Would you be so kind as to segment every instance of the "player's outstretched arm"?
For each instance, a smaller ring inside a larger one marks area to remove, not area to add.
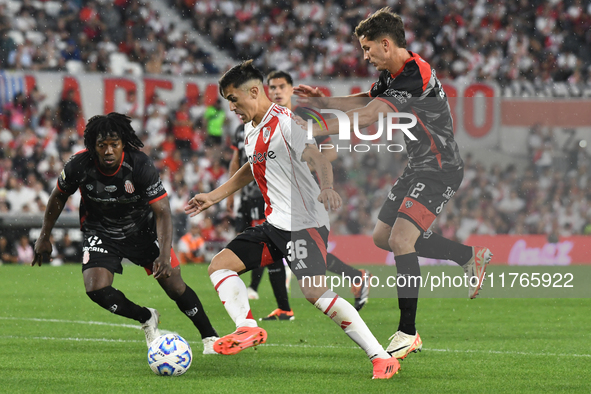
[[[225,198],[234,193],[254,180],[249,163],[245,163],[231,178],[219,187],[208,193],[199,194],[190,199],[185,209],[185,213],[192,217],[204,211],[213,205],[221,201]]]
[[[44,216],[41,232],[39,237],[35,243],[34,252],[34,257],[31,266],[37,265],[41,266],[43,261],[44,256],[51,256],[52,250],[52,246],[50,240],[51,232],[65,205],[69,196],[61,191],[56,187],[53,191],[48,201]]]
[[[315,145],[308,144],[302,154],[302,161],[304,161],[316,169],[318,175],[321,191],[318,200],[323,203],[326,209],[332,208],[334,210],[341,208],[342,202],[341,197],[333,189],[333,177],[332,166],[328,160],[318,149]]]
[[[395,111],[390,105],[383,101],[375,98],[364,106],[354,108],[344,113],[335,113],[338,117],[325,120],[323,127],[318,123],[313,124],[312,129],[313,137],[333,135],[342,135],[342,133],[352,132],[355,125],[360,130],[373,124],[379,120],[379,114],[382,113],[385,117],[387,113]],[[306,122],[296,116],[295,121],[301,128],[305,129],[308,127]],[[349,125],[349,130],[341,130],[340,125],[343,122]],[[355,113],[359,117],[355,123]],[[364,105],[367,101],[365,99]]]
[[[301,84],[294,88],[294,93],[299,97],[298,102],[299,105],[310,105],[318,108],[337,109],[342,111],[346,111],[364,106],[367,102],[367,98],[370,97],[367,91],[347,96],[333,97],[327,97],[321,89]]]
[[[171,276],[172,272],[171,261],[172,235],[172,216],[168,197],[166,196],[150,205],[156,220],[156,229],[160,253],[153,263],[153,275],[155,279],[167,278]]]

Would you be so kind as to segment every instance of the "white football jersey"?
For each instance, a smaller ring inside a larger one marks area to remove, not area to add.
[[[294,231],[325,226],[329,229],[329,217],[324,205],[317,200],[320,193],[320,189],[306,163],[300,159],[307,143],[315,143],[307,140],[307,132],[292,122],[292,112],[287,108],[272,104],[260,123],[254,128],[251,121],[245,125],[245,143],[244,148],[255,179],[262,193],[265,203],[265,216],[270,224],[282,230],[289,231]]]

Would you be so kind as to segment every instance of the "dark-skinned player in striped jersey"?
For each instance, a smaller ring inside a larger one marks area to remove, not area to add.
[[[143,144],[131,126],[131,118],[118,113],[93,116],[87,123],[84,133],[85,149],[73,155],[67,162],[49,199],[45,213],[41,233],[35,244],[35,255],[32,264],[41,266],[44,258],[51,255],[52,247],[50,241],[51,232],[69,197],[79,190],[81,194],[80,221],[83,234],[83,252],[82,271],[86,293],[90,299],[106,310],[141,323],[148,347],[160,334],[158,327],[160,314],[154,309],[140,306],[131,301],[119,290],[113,287],[114,274],[123,272],[122,259],[126,258],[145,269],[148,275],[152,274],[166,293],[192,322],[201,334],[204,347],[203,354],[217,354],[212,348],[218,336],[211,324],[197,295],[182,279],[179,262],[172,248],[172,227],[171,212],[167,194],[152,160],[140,150]]]
[[[447,97],[432,67],[418,55],[407,50],[402,19],[388,8],[383,8],[359,23],[355,31],[365,58],[381,72],[379,78],[368,91],[343,98],[325,97],[319,89],[304,85],[295,88],[294,93],[302,97],[316,97],[313,105],[345,111],[353,126],[353,114],[357,112],[359,130],[378,121],[380,113],[399,112],[412,112],[417,119],[417,125],[408,129],[416,140],[404,135],[409,161],[408,166],[393,186],[379,214],[373,235],[375,245],[383,249],[394,252],[398,276],[405,276],[404,280],[396,281],[407,285],[397,287],[400,315],[398,329],[392,336],[387,351],[396,358],[403,359],[411,352],[421,351],[422,342],[415,326],[419,289],[419,282],[408,279],[420,276],[419,256],[437,259],[449,259],[462,266],[468,279],[469,298],[474,298],[478,293],[485,275],[486,264],[490,261],[492,254],[486,247],[470,247],[445,238],[428,229],[444,206],[458,189],[463,179],[464,165],[454,138],[453,123]],[[339,134],[338,119],[328,119],[328,129],[322,130],[315,125],[314,135]]]

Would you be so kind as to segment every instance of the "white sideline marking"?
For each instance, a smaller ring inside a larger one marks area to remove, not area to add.
[[[72,341],[95,342],[105,342],[128,343],[145,343],[145,340],[128,340],[118,339],[96,338],[80,338],[68,337],[64,338],[50,337],[42,337],[32,336],[34,337],[26,336],[15,336],[9,335],[7,336],[0,336],[0,339],[15,339],[38,340],[45,340],[68,341]]]
[[[141,329],[141,326],[137,325],[127,324],[122,324],[101,322],[91,321],[77,321],[54,319],[31,318],[9,317],[0,317],[0,320],[13,320],[36,321],[41,322],[64,323],[82,324],[91,325],[100,325],[116,327],[124,327],[128,328]]]
[[[547,353],[541,353],[510,351],[480,350],[469,350],[422,348],[426,351],[457,353],[477,353],[501,355],[541,356],[542,357],[574,357],[591,358],[591,354],[569,354]],[[91,321],[77,321],[54,319],[7,317],[0,317],[0,320],[20,320],[59,323],[86,324],[87,325],[102,325],[116,327],[121,327],[138,329],[142,327],[138,325],[110,323]],[[123,342],[128,343],[145,342],[142,340],[128,340],[100,338],[73,338],[41,337],[19,336],[12,336],[0,336],[0,339],[28,339],[51,340],[74,341],[116,342]],[[355,346],[320,346],[300,344],[270,344],[266,343],[258,346],[268,347],[317,348],[354,349],[359,349]],[[172,333],[177,334],[177,332],[160,329],[161,333],[165,334]]]
[[[434,349],[424,348],[424,350],[438,352],[463,353],[480,353],[500,355],[517,355],[532,356],[555,357],[591,357],[591,354],[568,354],[546,353],[534,353],[514,351],[505,351],[483,350],[465,350],[443,349]]]
[[[55,319],[29,318],[10,317],[0,317],[0,320],[14,320],[35,321],[40,322],[63,323],[79,324],[92,325],[101,325],[105,326],[118,327],[131,328],[141,330],[141,326],[139,325],[128,324],[112,323],[101,322],[93,321],[78,321]],[[163,334],[179,334],[177,332],[161,329],[160,327],[159,331]],[[58,337],[53,339],[59,339]],[[79,340],[84,340],[83,338]]]
[[[591,358],[591,354],[568,354],[546,353],[535,353],[512,351],[477,350],[436,349],[428,348],[422,348],[426,351],[458,353],[479,353],[501,355],[516,355],[531,356],[554,357],[587,357]],[[346,349],[359,349],[355,346],[318,346],[299,344],[267,344],[258,345],[260,346],[283,347],[306,348],[323,348]]]

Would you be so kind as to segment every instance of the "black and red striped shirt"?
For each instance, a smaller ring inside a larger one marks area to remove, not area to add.
[[[415,170],[424,171],[456,171],[464,166],[454,136],[453,122],[447,97],[432,67],[418,55],[409,51],[410,57],[405,63],[400,70],[393,74],[387,70],[382,71],[377,82],[372,85],[369,93],[371,98],[376,98],[385,102],[396,112],[405,112],[413,114],[417,117],[417,124],[409,130],[418,140],[411,140],[405,135],[404,137],[409,158],[409,167]]]
[[[81,226],[82,231],[95,231],[116,240],[156,234],[156,223],[150,204],[164,198],[167,194],[152,160],[144,152],[134,151],[124,151],[122,161],[117,172],[111,175],[105,175],[97,167],[91,155],[86,149],[73,155],[68,161],[58,179],[57,186],[61,192],[71,195],[79,189],[82,197],[79,209]]]

